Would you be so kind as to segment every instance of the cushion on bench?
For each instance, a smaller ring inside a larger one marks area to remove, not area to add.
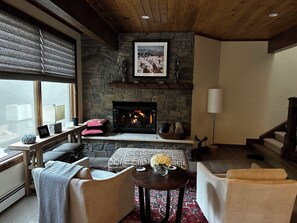
[[[75,154],[79,153],[84,148],[84,144],[80,143],[64,143],[60,145],[54,149],[53,150],[53,151],[62,152],[70,153]]]
[[[49,161],[63,161],[67,160],[69,156],[68,156],[69,154],[65,152],[50,151],[46,151],[48,152],[43,153],[43,163],[45,163]]]

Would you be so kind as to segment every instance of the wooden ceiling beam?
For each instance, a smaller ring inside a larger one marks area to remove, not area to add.
[[[294,27],[275,36],[271,38],[268,42],[268,53],[275,53],[289,48],[293,47],[297,45],[297,26]]]
[[[99,43],[104,45],[115,50],[118,50],[118,33],[113,30],[94,10],[86,1],[82,0],[77,0],[70,3],[69,1],[65,0],[33,0],[67,22],[74,26],[84,33],[88,35],[99,42]]]

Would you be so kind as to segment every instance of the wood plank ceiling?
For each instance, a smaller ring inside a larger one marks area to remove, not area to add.
[[[297,25],[297,0],[198,0],[86,0],[91,7],[117,32],[192,32],[220,40],[267,40],[280,33]],[[268,17],[273,12],[279,13],[278,17]],[[147,20],[141,19],[141,15],[146,15],[151,18]]]
[[[64,21],[83,32],[106,43],[110,46],[116,49],[117,45],[117,34],[125,32],[193,32],[196,34],[224,41],[257,40],[269,40],[269,52],[274,52],[297,44],[297,0],[183,0],[77,0],[73,1],[65,0],[25,0],[31,3]],[[140,17],[144,15],[149,16],[149,20],[144,20]],[[278,17],[270,17],[270,13],[278,13]]]

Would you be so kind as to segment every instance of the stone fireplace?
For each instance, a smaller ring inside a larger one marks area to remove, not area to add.
[[[117,101],[113,101],[113,132],[140,133],[156,133],[156,123],[157,107],[157,103],[153,102],[131,102]]]
[[[112,132],[115,128],[113,126],[113,102],[153,102],[157,103],[156,113],[157,111],[155,131],[159,129],[165,122],[174,124],[178,121],[189,124],[191,123],[192,97],[192,89],[186,89],[182,87],[184,83],[192,83],[193,79],[193,63],[194,41],[194,33],[124,33],[119,35],[119,47],[118,51],[112,51],[105,47],[100,45],[95,41],[85,35],[82,36],[82,50],[83,94],[83,107],[84,121],[95,118],[108,118],[110,121],[108,125],[108,132]],[[133,76],[133,46],[132,41],[138,39],[144,39],[148,40],[165,39],[170,40],[168,68],[168,74],[167,78],[137,78]],[[119,68],[124,58],[127,62],[127,82],[117,86],[115,83],[122,82],[122,77]],[[180,62],[180,77],[179,82],[180,86],[174,82],[175,62],[176,57]],[[178,87],[171,87],[172,84]]]

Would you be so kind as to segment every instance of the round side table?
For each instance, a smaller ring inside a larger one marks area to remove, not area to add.
[[[189,180],[189,176],[187,171],[178,167],[176,170],[169,170],[168,175],[164,176],[159,176],[154,174],[153,170],[149,164],[142,166],[146,168],[146,170],[141,172],[134,169],[132,175],[134,181],[137,186],[138,184],[139,192],[140,211],[141,217],[141,221],[145,223],[151,223],[150,196],[150,190],[156,190],[167,191],[166,214],[162,222],[167,222],[169,217],[170,199],[170,190],[179,189],[179,193],[177,209],[176,216],[176,223],[179,223],[181,219],[182,211],[183,200],[185,187]],[[145,191],[145,209],[144,206],[144,189]]]

